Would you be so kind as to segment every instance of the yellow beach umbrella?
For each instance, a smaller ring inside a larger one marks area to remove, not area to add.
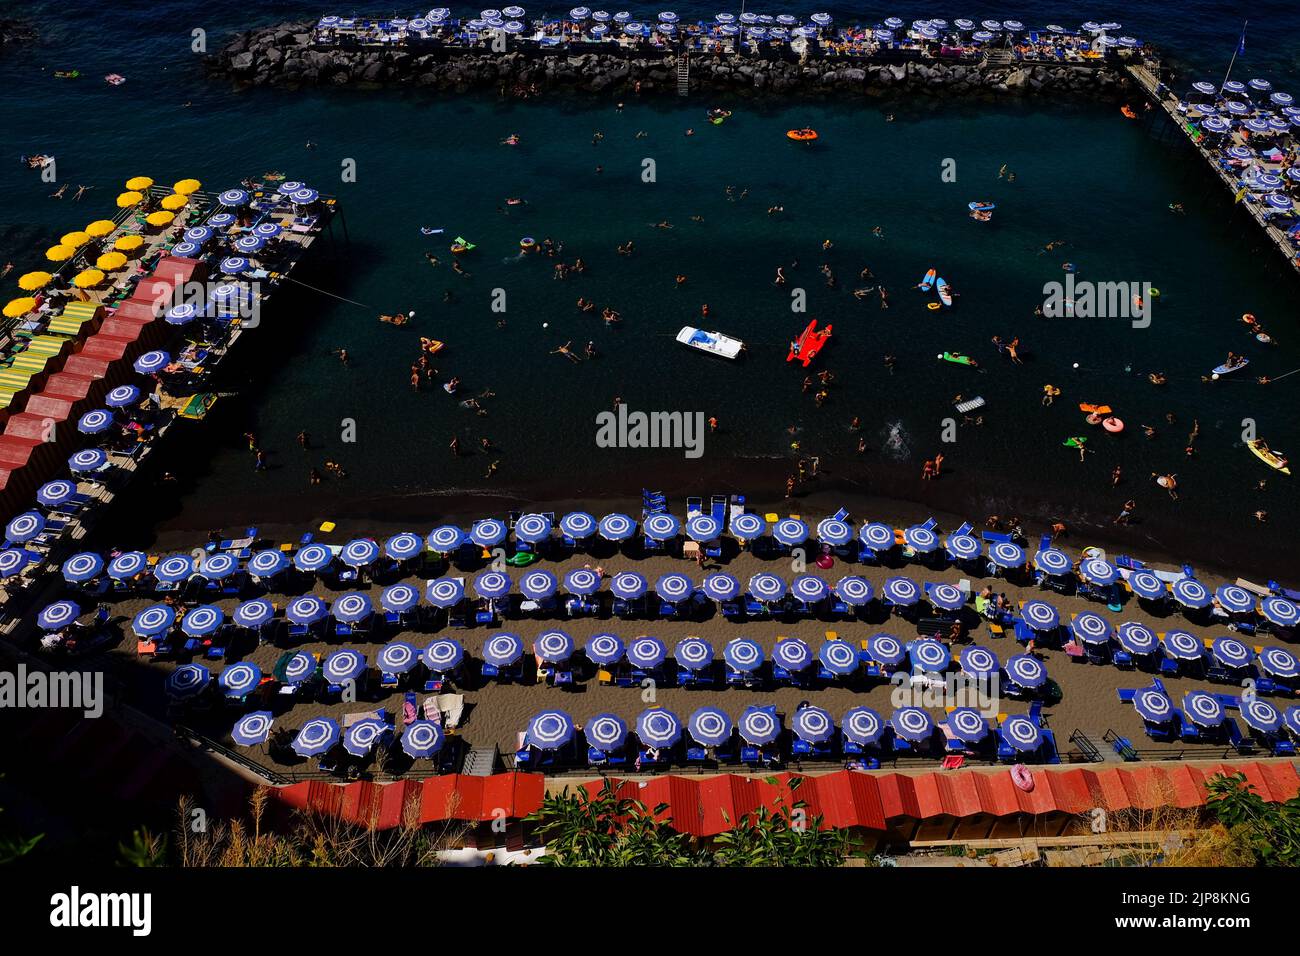
[[[18,283],[21,290],[28,291],[35,291],[42,288],[50,282],[53,276],[50,273],[42,271],[34,271],[25,274],[19,278]]]
[[[128,190],[137,191],[141,191],[146,189],[153,185],[154,181],[152,178],[144,176],[138,176],[127,180],[124,187]]]
[[[173,187],[174,191],[181,194],[188,195],[198,190],[201,186],[201,182],[195,179],[187,178],[176,182]]]
[[[158,211],[147,215],[146,222],[151,226],[158,227],[162,227],[171,223],[175,217],[174,213],[167,211]]]
[[[142,201],[143,196],[140,192],[134,191],[120,193],[116,200],[116,204],[118,208],[128,208],[138,204]]]
[[[73,231],[63,236],[60,240],[60,244],[66,246],[73,248],[78,248],[86,244],[90,238],[88,234],[82,231]]]
[[[33,310],[37,304],[33,297],[23,297],[12,300],[4,306],[3,315],[9,318],[15,318],[23,315]]]
[[[58,262],[65,261],[73,257],[76,253],[76,249],[71,247],[65,246],[60,244],[47,249],[46,257],[49,261]]]
[[[144,244],[144,240],[142,236],[135,234],[120,236],[115,242],[113,248],[125,252],[134,251]]]
[[[188,201],[188,196],[178,193],[174,193],[161,200],[160,205],[163,209],[170,210],[177,210],[183,207]]]
[[[103,254],[96,259],[96,267],[101,270],[110,271],[116,270],[122,268],[127,262],[127,258],[123,253],[114,251]]]
[[[113,232],[117,225],[113,221],[105,219],[101,219],[88,224],[83,231],[88,235],[94,238],[104,237]]]
[[[75,276],[73,280],[74,284],[79,288],[89,288],[98,285],[106,279],[105,273],[98,269],[86,269]]]

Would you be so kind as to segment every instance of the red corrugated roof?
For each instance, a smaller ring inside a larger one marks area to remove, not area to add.
[[[541,775],[505,773],[487,777],[452,775],[433,777],[420,781],[404,781],[382,784],[361,781],[347,784],[337,784],[325,781],[311,781],[278,788],[274,793],[289,807],[336,815],[350,822],[387,829],[401,824],[408,805],[412,805],[420,823],[456,820],[471,822],[488,822],[498,818],[519,819],[540,808],[544,792],[544,779]]]

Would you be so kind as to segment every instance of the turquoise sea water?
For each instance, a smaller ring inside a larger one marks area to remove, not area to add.
[[[199,459],[180,522],[264,520],[268,514],[342,516],[434,508],[420,497],[438,488],[481,489],[489,456],[451,457],[445,446],[454,433],[468,446],[487,434],[500,448],[501,469],[490,486],[583,495],[636,487],[661,475],[680,493],[697,493],[679,454],[596,450],[594,417],[618,395],[634,409],[699,410],[723,423],[706,445],[706,462],[730,461],[738,485],[752,466],[776,495],[770,463],[788,455],[788,426],[838,479],[877,494],[941,501],[974,517],[1011,510],[1104,524],[1126,497],[1138,497],[1153,539],[1194,552],[1288,560],[1297,511],[1295,496],[1240,445],[1244,418],[1277,448],[1300,449],[1294,397],[1300,374],[1266,389],[1239,380],[1206,387],[1199,378],[1232,350],[1250,355],[1259,374],[1278,375],[1300,366],[1294,323],[1296,288],[1186,148],[1163,144],[1108,103],[880,101],[787,104],[684,100],[557,99],[512,104],[394,92],[233,92],[204,78],[188,49],[189,33],[322,11],[308,4],[123,4],[73,17],[54,4],[30,4],[51,42],[0,59],[1,120],[13,153],[54,152],[64,179],[97,187],[79,204],[45,198],[49,190],[15,163],[0,165],[0,253],[25,271],[58,234],[108,212],[121,180],[142,172],[165,183],[192,174],[218,190],[246,175],[276,168],[341,197],[351,243],[308,281],[356,304],[306,292],[270,316],[264,360]],[[1161,290],[1149,330],[1119,320],[1041,319],[1032,312],[1065,260],[1079,264],[1079,279],[1148,281]],[[1204,71],[1224,68],[1241,24],[1231,7],[1203,4],[1173,16],[1152,5],[1114,17]],[[829,403],[817,410],[784,359],[786,344],[813,315],[837,332],[818,366],[836,372]],[[488,418],[478,418],[437,389],[414,395],[406,381],[419,334],[447,341],[438,369],[463,379],[461,398],[491,387]],[[1300,82],[1295,42],[1280,6],[1237,70]],[[689,353],[671,339],[682,324],[696,324],[702,302],[712,311],[706,323],[750,342],[748,358],[731,366]],[[1059,443],[1086,430],[1077,402],[1109,402],[1130,425],[1123,437],[1095,436],[1084,464]],[[586,274],[553,281],[550,259],[518,256],[520,236],[563,240],[565,259],[584,258]],[[986,398],[985,425],[959,428],[956,444],[943,445],[940,434],[956,394]],[[911,286],[933,265],[960,294],[956,308],[933,313]],[[1108,11],[960,10],[955,15],[1082,20]],[[890,309],[849,295],[864,264],[890,289]],[[277,467],[255,478],[238,435],[253,427]],[[351,475],[306,495],[306,469],[331,456]],[[808,315],[797,315],[771,282],[776,265],[808,293]],[[942,449],[950,472],[939,493],[917,482],[922,459]],[[477,242],[464,279],[450,272],[447,241],[458,234]],[[620,310],[625,322],[616,330],[574,309],[578,295]],[[992,349],[991,335],[1022,338],[1027,364],[1013,368]],[[1257,347],[1236,318],[1252,311],[1283,344]],[[575,366],[548,350],[591,339],[601,357]],[[1150,472],[1177,472],[1184,500],[1174,504],[1149,483]],[[812,150],[787,143],[784,130],[809,124],[822,134]],[[999,204],[993,223],[972,223],[965,204],[979,198]],[[935,361],[945,348],[975,355],[983,373]],[[377,323],[377,313],[415,310],[417,320],[404,330]],[[860,415],[870,451],[859,458],[848,421]],[[710,104],[736,111],[721,128],[703,122]],[[1201,422],[1196,458],[1182,454],[1193,418]],[[506,290],[505,329],[490,308],[494,289]],[[1038,404],[1043,383],[1064,391],[1050,410]],[[320,447],[306,456],[293,440],[306,427]],[[85,72],[77,81],[53,80],[40,67]],[[357,443],[337,440],[344,419],[356,420]],[[527,197],[528,207],[500,214],[506,196]],[[841,287],[827,290],[817,268],[832,266]],[[354,358],[346,371],[329,352],[342,345]],[[943,160],[956,161],[956,183],[940,180]],[[1127,481],[1112,492],[1109,469],[1119,463]],[[129,82],[111,89],[98,78],[114,70]],[[356,183],[339,179],[346,159],[356,160]],[[1170,375],[1163,390],[1146,383],[1152,369]],[[641,181],[644,159],[655,160],[656,182]],[[744,201],[728,202],[725,186],[749,189]],[[899,358],[893,377],[880,361],[887,351]],[[1160,430],[1150,443],[1136,429],[1145,422]],[[422,237],[422,224],[447,229],[442,237]],[[522,136],[518,149],[498,144],[510,132]],[[1039,255],[1050,240],[1066,240],[1065,249]],[[614,253],[630,238],[635,257]],[[996,177],[1005,162],[1016,183]]]

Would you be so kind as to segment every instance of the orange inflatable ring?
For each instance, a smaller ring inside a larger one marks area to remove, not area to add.
[[[814,141],[818,138],[818,134],[815,130],[808,128],[793,130],[787,131],[787,138],[793,141],[800,142],[809,142]]]
[[[1247,324],[1256,324],[1256,317],[1251,313],[1246,313],[1242,315],[1242,321]]]
[[[1113,416],[1105,418],[1102,422],[1103,427],[1108,433],[1117,434],[1123,431],[1124,427],[1123,421]]]

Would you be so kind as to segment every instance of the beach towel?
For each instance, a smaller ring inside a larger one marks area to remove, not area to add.
[[[449,728],[457,728],[464,710],[463,695],[457,694],[441,694],[436,696],[436,704],[443,717],[443,724]]]

